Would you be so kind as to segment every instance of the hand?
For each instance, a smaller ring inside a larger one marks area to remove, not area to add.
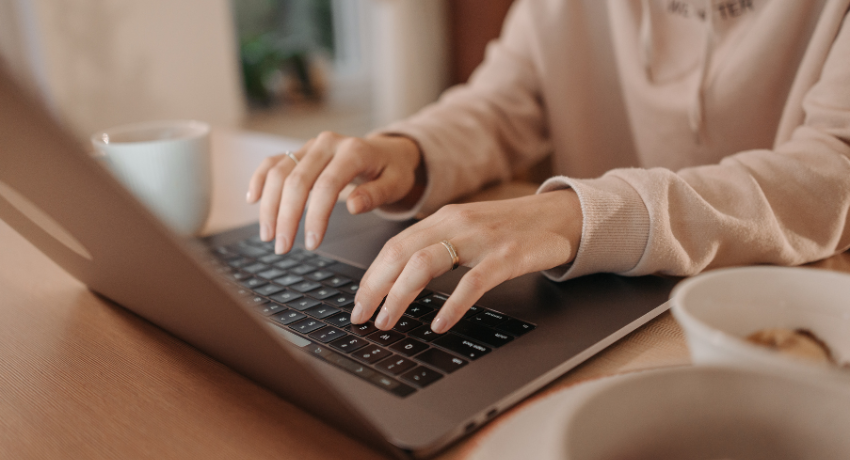
[[[347,209],[353,214],[367,212],[377,207],[405,199],[415,200],[416,173],[422,159],[417,144],[409,138],[398,136],[375,136],[364,139],[344,136],[325,131],[316,138],[308,142],[295,154],[298,164],[284,154],[266,158],[253,174],[246,199],[250,204],[260,200],[260,236],[263,241],[276,239],[275,252],[281,254],[291,250],[296,232],[309,196],[310,201],[305,222],[305,246],[311,250],[319,246],[324,236],[332,209],[342,189],[356,178],[363,180],[347,198]]]
[[[456,250],[460,264],[472,268],[463,277],[430,326],[436,333],[443,333],[453,326],[484,293],[502,282],[523,274],[552,268],[574,260],[580,240],[583,220],[579,199],[573,190],[560,190],[516,199],[445,206],[433,215],[410,227],[388,241],[361,280],[351,317],[352,323],[361,323],[370,318],[385,296],[385,301],[375,322],[376,327],[383,330],[391,329],[403,313],[430,280],[450,270],[452,266],[451,255],[440,241],[449,240]]]

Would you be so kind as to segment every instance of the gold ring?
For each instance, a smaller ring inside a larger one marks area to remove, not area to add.
[[[451,270],[457,269],[459,265],[459,258],[455,249],[451,242],[447,240],[443,240],[441,243],[448,251],[452,259],[452,266]]]
[[[295,164],[297,166],[299,163],[299,161],[291,151],[285,151],[284,154],[290,158]]]

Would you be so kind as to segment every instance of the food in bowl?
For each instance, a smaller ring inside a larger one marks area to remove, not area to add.
[[[751,333],[746,339],[751,343],[762,346],[781,353],[818,363],[837,365],[850,369],[850,363],[838,363],[834,357],[828,345],[810,330],[803,328],[790,329],[786,328],[768,328]]]
[[[807,375],[819,379],[825,378],[850,383],[850,373],[838,366],[801,358],[785,353],[778,353],[746,340],[753,332],[765,329],[805,329],[816,333],[816,338],[828,346],[829,353],[837,364],[850,361],[850,274],[835,271],[801,268],[757,266],[712,270],[685,280],[675,287],[671,295],[672,313],[683,329],[694,364],[716,364],[775,370],[795,374]]]
[[[749,342],[783,353],[800,358],[823,363],[834,363],[831,352],[825,343],[810,331],[802,328],[793,329],[783,328],[767,328],[755,332],[746,337]]]

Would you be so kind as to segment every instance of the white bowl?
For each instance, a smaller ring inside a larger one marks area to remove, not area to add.
[[[822,381],[768,372],[713,366],[689,366],[644,371],[592,380],[539,397],[506,417],[496,421],[483,438],[478,440],[469,460],[505,460],[524,459],[547,460],[694,459],[705,460],[733,459],[737,460],[850,459],[850,437],[846,434],[850,421],[850,387],[828,379]]]
[[[552,457],[571,460],[664,459],[690,460],[751,459],[789,460],[796,459],[850,459],[850,437],[846,434],[850,421],[850,387],[836,383],[733,368],[703,366],[632,374],[603,387],[588,397],[566,422],[561,453]]]
[[[694,364],[718,364],[766,369],[821,378],[835,379],[850,384],[850,370],[791,357],[745,341],[745,337],[756,331],[767,328],[808,329],[825,342],[839,363],[850,362],[850,275],[838,272],[814,269],[759,266],[710,271],[683,281],[671,293],[672,313],[683,329]]]

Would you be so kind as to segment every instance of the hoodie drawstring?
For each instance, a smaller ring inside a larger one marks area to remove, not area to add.
[[[704,102],[707,75],[714,49],[714,13],[712,0],[704,0],[705,15],[704,42],[698,72],[698,80],[693,99],[688,109],[688,116],[689,126],[694,136],[696,143],[700,144],[705,137]],[[653,57],[653,28],[650,7],[650,0],[641,0],[642,11],[639,35],[640,45],[640,56],[648,81],[653,82],[652,69]]]

